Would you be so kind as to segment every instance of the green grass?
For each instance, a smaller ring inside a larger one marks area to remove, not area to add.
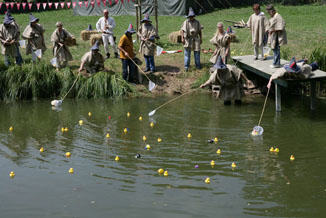
[[[78,46],[74,47],[70,49],[74,59],[70,64],[72,72],[76,72],[79,66],[82,55],[91,48],[88,42],[81,41],[80,36],[81,30],[86,29],[89,23],[94,27],[99,17],[93,16],[86,17],[78,16],[74,16],[72,10],[57,10],[54,11],[35,13],[36,17],[40,18],[40,22],[46,30],[45,35],[48,50],[45,52],[41,66],[33,66],[27,63],[23,66],[21,71],[16,67],[10,67],[6,74],[4,68],[0,63],[0,74],[5,74],[5,76],[1,75],[1,85],[8,84],[6,94],[0,94],[0,97],[12,99],[25,98],[52,97],[58,95],[63,95],[69,88],[73,80],[73,74],[67,69],[57,73],[48,64],[52,56],[52,45],[50,41],[50,36],[54,30],[56,21],[62,21],[66,29],[74,35],[77,39]],[[325,5],[284,6],[276,4],[276,8],[286,21],[286,27],[288,35],[288,45],[282,47],[282,58],[288,59],[293,56],[299,58],[306,57],[310,57],[313,51],[320,49],[324,51],[326,47],[326,24],[324,21],[326,9]],[[108,59],[105,64],[107,68],[115,72],[115,76],[100,74],[88,79],[84,79],[79,80],[74,91],[69,97],[105,97],[109,96],[122,95],[129,91],[133,90],[121,78],[121,63],[119,59]],[[216,25],[219,21],[230,20],[238,21],[242,19],[246,22],[249,17],[252,13],[251,7],[246,7],[242,8],[234,8],[219,10],[210,13],[196,17],[204,27],[202,48],[213,48],[209,41],[213,36],[216,30]],[[169,33],[179,30],[185,17],[160,16],[159,19],[159,33],[161,38],[158,43],[163,46],[166,50],[176,50],[183,49],[181,45],[167,42]],[[252,49],[250,31],[247,29],[236,29],[237,38],[239,39],[239,43],[232,43],[231,48],[235,55],[253,54]],[[156,65],[171,65],[183,70],[183,53],[171,55],[162,55],[156,58]],[[135,24],[135,16],[116,16],[115,18],[117,25],[115,32],[118,42],[120,37],[127,28],[129,23]],[[202,54],[202,62],[205,62],[203,70],[195,74],[190,73],[185,76],[191,76],[195,75],[199,78],[195,85],[206,78],[209,67],[208,61],[210,56],[209,54]],[[22,33],[28,22],[28,14],[14,14],[15,19],[20,26]],[[25,55],[25,49],[20,49],[24,60],[31,59]],[[23,77],[17,72],[30,72],[30,75]],[[320,61],[324,58],[325,52],[318,52]],[[48,85],[45,83],[58,83],[58,85]],[[322,64],[323,70],[325,70],[326,66]],[[231,24],[225,23],[226,26]],[[119,88],[121,84],[123,88]],[[26,87],[34,87],[30,89]],[[43,88],[37,88],[39,86]]]

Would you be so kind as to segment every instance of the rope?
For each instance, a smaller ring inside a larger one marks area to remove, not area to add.
[[[80,72],[77,77],[73,83],[73,85],[71,87],[61,100],[63,101],[70,92],[75,85],[80,76]]]
[[[262,120],[266,105],[270,90],[270,88],[268,88],[268,90],[265,100],[262,111],[258,124],[259,127],[260,125]]]

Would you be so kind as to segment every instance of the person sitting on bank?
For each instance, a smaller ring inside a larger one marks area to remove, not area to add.
[[[195,14],[192,8],[189,8],[189,12],[187,18],[184,22],[181,29],[181,39],[184,46],[184,65],[186,73],[189,70],[191,58],[191,53],[192,49],[194,51],[194,55],[195,63],[197,69],[201,69],[200,56],[200,52],[202,41],[202,29],[203,29],[199,21],[195,19]]]
[[[149,72],[154,74],[155,70],[154,55],[156,46],[155,43],[155,38],[157,35],[156,28],[152,25],[152,21],[150,20],[149,15],[146,15],[143,20],[141,20],[142,25],[139,28],[138,33],[137,33],[141,40],[139,52],[144,55],[145,62],[146,64],[146,68],[145,72],[151,71]]]
[[[91,51],[90,51],[84,54],[81,60],[81,64],[79,70],[80,73],[86,77],[90,77],[91,75],[96,73],[100,71],[104,71],[105,70],[104,65],[104,58],[99,51],[99,43],[97,42],[92,46]]]
[[[110,58],[109,46],[109,42],[114,51],[115,57],[116,58],[118,58],[119,57],[117,48],[115,43],[114,36],[114,29],[116,26],[115,20],[111,17],[109,17],[109,12],[106,8],[103,12],[103,14],[104,16],[100,18],[96,24],[96,30],[102,33],[102,37],[104,48],[106,55],[107,58]]]
[[[227,64],[230,57],[230,48],[231,38],[229,34],[224,30],[224,26],[222,22],[219,22],[217,25],[217,30],[215,35],[214,36],[210,41],[212,44],[216,46],[216,48],[210,60],[210,62],[214,65],[216,62],[219,56],[221,56],[225,64]]]
[[[2,47],[2,53],[4,56],[4,62],[7,67],[11,64],[10,59],[11,59],[15,58],[17,66],[22,64],[22,58],[20,54],[19,47],[19,40],[20,32],[18,27],[19,26],[15,24],[13,17],[11,17],[9,13],[6,13],[4,19],[3,24],[0,25],[0,39]]]
[[[122,62],[123,79],[130,82],[137,82],[137,73],[138,75],[137,69],[135,65],[132,60],[136,57],[134,52],[133,45],[132,34],[136,33],[131,23],[124,35],[120,38],[119,45],[118,47],[120,51],[120,58]]]
[[[259,4],[254,4],[253,7],[254,14],[251,15],[247,23],[247,27],[250,28],[252,36],[252,43],[254,46],[254,60],[258,60],[259,54],[260,52],[261,54],[261,60],[265,60],[266,59],[264,55],[263,46],[267,43],[267,39],[266,32],[268,28],[268,20],[263,12],[261,12]]]
[[[73,36],[67,31],[63,28],[63,24],[61,22],[57,22],[56,25],[57,29],[52,33],[51,40],[53,43],[53,56],[57,58],[57,67],[60,68],[65,67],[67,64],[69,60],[70,62],[73,58],[68,47],[66,44],[67,40],[71,40]]]
[[[231,101],[235,99],[235,104],[239,105],[242,103],[241,99],[244,94],[243,87],[243,79],[247,83],[247,87],[252,87],[253,83],[246,77],[242,70],[232,65],[226,65],[224,64],[221,56],[219,56],[216,63],[211,70],[211,74],[209,79],[199,87],[204,88],[211,85],[215,84],[216,85],[220,85],[220,91],[218,97],[224,99],[224,105],[231,105]]]
[[[287,44],[287,36],[285,28],[285,22],[281,15],[277,13],[273,5],[269,5],[265,8],[271,17],[269,21],[268,34],[269,32],[268,43],[272,49],[274,54],[274,58],[273,65],[271,65],[271,68],[277,68],[281,67],[280,56],[280,46],[283,45]]]
[[[44,38],[44,33],[45,31],[42,25],[39,24],[39,19],[30,14],[30,21],[29,25],[27,25],[23,33],[22,37],[28,41],[26,48],[26,55],[31,54],[40,49],[42,52],[43,53],[45,52],[46,48]]]

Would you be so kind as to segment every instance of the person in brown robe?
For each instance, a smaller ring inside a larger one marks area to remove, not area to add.
[[[266,32],[268,28],[268,20],[263,12],[261,12],[259,4],[254,4],[253,7],[254,14],[251,15],[247,23],[247,27],[250,28],[252,36],[252,43],[254,46],[254,60],[258,60],[259,55],[259,51],[261,54],[261,60],[265,60],[266,59],[264,56],[263,47],[267,42],[267,36]]]
[[[210,41],[212,44],[216,46],[216,48],[210,60],[211,63],[214,64],[216,63],[218,57],[221,56],[224,63],[227,64],[230,57],[230,48],[231,38],[229,34],[224,30],[224,26],[222,22],[219,22],[217,25],[217,31],[213,38]]]
[[[90,77],[93,74],[97,73],[97,72],[105,70],[104,65],[104,58],[100,52],[99,54],[99,43],[97,42],[92,46],[91,51],[90,51],[84,54],[81,60],[81,64],[79,70],[80,73],[86,77]]]
[[[2,49],[1,51],[4,56],[4,62],[7,67],[11,64],[10,58],[11,59],[15,58],[16,60],[16,64],[21,66],[22,62],[22,58],[20,54],[19,47],[19,39],[20,33],[18,25],[15,22],[12,16],[11,16],[8,11],[5,15],[3,24],[0,25],[0,40]]]
[[[67,65],[68,61],[70,61],[73,59],[68,47],[66,44],[67,40],[72,39],[72,35],[67,31],[63,28],[63,26],[61,22],[57,22],[56,24],[57,28],[52,34],[51,36],[51,40],[53,43],[53,56],[57,58],[57,67],[60,68],[64,67]]]
[[[22,37],[28,41],[26,48],[26,55],[31,54],[37,50],[39,50],[39,49],[44,53],[46,49],[44,38],[44,33],[45,31],[42,25],[39,24],[39,19],[30,14],[30,21],[29,25],[27,25],[23,33]]]

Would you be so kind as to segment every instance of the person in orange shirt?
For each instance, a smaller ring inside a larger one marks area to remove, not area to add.
[[[137,69],[135,65],[132,61],[131,59],[134,59],[135,57],[133,46],[132,34],[136,33],[131,23],[128,29],[125,33],[120,39],[120,41],[118,47],[120,51],[120,58],[122,61],[122,63],[123,79],[130,82],[135,82],[138,80],[136,79],[137,73]]]

